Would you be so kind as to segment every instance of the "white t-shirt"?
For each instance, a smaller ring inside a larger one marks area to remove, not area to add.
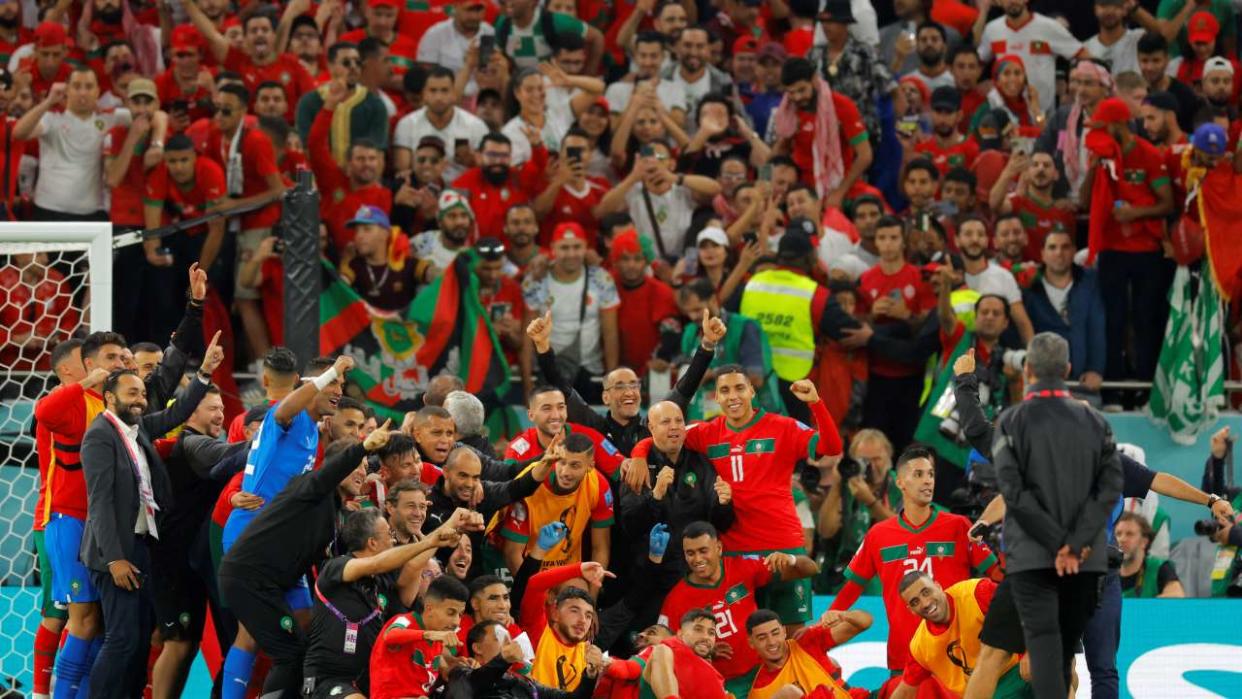
[[[394,146],[414,151],[422,138],[426,136],[436,136],[442,140],[448,156],[448,162],[443,177],[446,182],[453,182],[467,169],[453,160],[456,139],[467,139],[471,148],[477,150],[480,146],[481,140],[489,131],[487,125],[478,117],[460,108],[453,107],[453,115],[444,129],[437,129],[427,117],[427,108],[423,107],[399,120],[394,130],[393,137]]]
[[[520,115],[508,121],[501,129],[501,133],[507,136],[511,142],[511,167],[519,167],[531,158],[532,152],[531,145],[522,128],[523,121]],[[563,121],[563,115],[559,115],[549,108],[545,108],[545,115],[544,126],[541,132],[544,144],[551,153],[559,151],[561,139],[572,125],[572,119],[568,122]]]
[[[922,82],[927,88],[929,93],[940,87],[954,87],[955,83],[954,79],[950,71],[945,71],[939,75],[933,77],[924,74],[920,68],[907,74],[916,78]]]
[[[1068,322],[1069,318],[1068,305],[1068,296],[1073,286],[1072,278],[1070,283],[1062,289],[1050,284],[1046,278],[1041,280],[1050,303],[1055,310]]]
[[[130,115],[126,109],[113,112],[95,113],[82,120],[69,112],[46,112],[40,120],[37,133],[40,141],[40,166],[34,194],[34,203],[43,209],[78,215],[91,214],[105,209],[102,162],[104,139],[113,126],[130,124]]]
[[[1137,54],[1137,45],[1141,37],[1145,34],[1145,30],[1137,28],[1132,28],[1127,30],[1117,42],[1110,46],[1105,46],[1100,40],[1098,34],[1088,39],[1084,44],[1089,53],[1096,58],[1108,61],[1111,66],[1111,74],[1115,76],[1125,71],[1140,72]]]
[[[576,341],[580,343],[578,356],[581,366],[596,375],[603,372],[600,312],[617,308],[621,302],[612,276],[600,268],[585,269],[578,279],[568,282],[559,282],[550,271],[541,279],[528,278],[523,285],[524,300],[529,308],[541,311],[548,308],[550,299],[556,299],[552,305],[553,327],[550,343],[557,355],[564,355]],[[579,323],[583,285],[589,280],[587,291],[587,309]]]
[[[830,269],[836,261],[841,259],[852,251],[854,245],[844,233],[825,227],[821,232],[819,237],[818,256],[822,263]]]
[[[549,125],[554,124],[559,129],[564,129],[553,136],[558,145],[577,118],[573,112],[572,99],[582,91],[575,88],[554,87],[550,80],[545,77],[545,110],[548,116],[546,121]]]
[[[439,230],[429,230],[414,236],[411,240],[411,250],[416,258],[430,260],[439,270],[446,270],[453,262],[459,252],[465,249],[465,246],[456,250],[449,250],[442,242]]]
[[[635,83],[618,80],[607,87],[605,94],[611,113],[620,114],[624,112],[634,91]],[[656,93],[663,106],[669,110],[678,109],[686,111],[685,96],[678,84],[670,80],[663,79],[657,84]]]
[[[705,70],[700,78],[693,82],[686,82],[679,69],[674,71],[673,83],[680,93],[684,95],[684,105],[688,107],[686,111],[690,113],[695,112],[694,108],[704,96],[710,92],[711,85],[710,78],[710,71]]]
[[[1072,58],[1083,48],[1083,44],[1075,38],[1057,21],[1038,13],[1032,13],[1027,22],[1015,29],[1009,26],[1006,17],[1002,16],[989,22],[984,29],[978,49],[979,55],[985,64],[996,57],[1011,54],[1020,57],[1024,63],[1029,82],[1035,89],[1038,95],[1040,109],[1046,111],[1055,108],[1055,60],[1057,56]]]
[[[648,193],[659,229],[660,242],[666,255],[680,257],[684,250],[687,230],[691,223],[692,214],[696,207],[691,191],[683,185],[675,185],[663,194]],[[661,245],[656,242],[656,228],[646,205],[643,194],[646,186],[639,184],[629,190],[626,196],[628,211],[638,233],[650,238],[655,246],[656,254],[660,254]]]
[[[479,36],[494,36],[494,29],[491,24],[481,23],[478,31],[474,37],[468,37],[459,33],[454,25],[453,21],[450,17],[434,25],[427,30],[419,42],[417,59],[420,63],[437,64],[448,68],[455,73],[464,66],[466,54],[472,40]]]
[[[965,280],[967,287],[981,294],[994,294],[1004,297],[1010,304],[1022,301],[1021,292],[1011,272],[999,266],[994,261],[989,261],[987,267],[978,274],[965,273]]]

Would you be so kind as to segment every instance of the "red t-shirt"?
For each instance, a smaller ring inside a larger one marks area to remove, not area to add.
[[[494,320],[507,314],[521,322],[525,317],[526,309],[521,287],[514,279],[507,277],[501,277],[498,290],[494,293],[489,289],[480,288],[480,300],[489,317]],[[518,352],[504,346],[505,360],[512,365],[518,361]]]
[[[591,439],[594,444],[594,459],[596,468],[610,477],[616,472],[624,458],[613,444],[602,434],[592,428],[574,423],[567,423],[568,433],[583,434]],[[537,427],[531,427],[516,436],[507,447],[503,458],[507,460],[526,462],[536,459],[544,453],[545,449],[539,441]]]
[[[1011,207],[1023,223],[1028,239],[1023,255],[1024,261],[1042,262],[1042,251],[1044,240],[1049,233],[1055,231],[1064,231],[1073,236],[1076,226],[1076,219],[1073,211],[1058,207],[1049,202],[1045,203],[1024,195],[1014,193],[1009,196]]]
[[[452,188],[469,193],[469,203],[474,213],[479,237],[495,237],[508,242],[503,232],[504,220],[508,210],[514,206],[533,201],[543,189],[548,159],[548,150],[542,145],[532,149],[531,159],[518,168],[512,169],[508,180],[502,186],[494,186],[484,179],[480,168],[470,168],[452,183]]]
[[[586,244],[589,251],[596,248],[596,233],[599,227],[598,219],[592,214],[592,209],[598,205],[610,188],[608,182],[601,178],[588,177],[583,192],[573,192],[568,185],[560,189],[555,198],[552,209],[543,219],[538,241],[538,245],[545,246],[550,243],[551,234],[561,222],[575,222],[580,224],[587,236]]]
[[[933,20],[943,25],[954,28],[962,36],[969,36],[978,15],[978,10],[972,6],[955,0],[933,0],[932,7],[930,14]]]
[[[434,662],[444,649],[443,642],[429,642],[422,638],[400,641],[396,632],[425,631],[419,614],[412,612],[395,616],[385,624],[372,650],[370,661],[370,699],[395,699],[426,696],[438,677]],[[450,649],[451,654],[456,655],[456,649]]]
[[[835,108],[839,125],[839,135],[843,172],[848,172],[854,159],[854,147],[868,138],[868,133],[857,106],[850,98],[834,91],[832,95],[832,101]],[[798,111],[798,130],[794,137],[792,158],[801,171],[803,181],[810,186],[815,187],[813,154],[816,113]]]
[[[277,254],[262,261],[260,270],[261,278],[259,289],[262,300],[263,315],[267,323],[270,339],[273,345],[283,345],[283,322],[284,318],[283,309],[284,298],[283,293],[283,281],[284,275],[282,259]]]
[[[23,45],[30,43],[34,40],[33,33],[28,29],[20,26],[17,30],[16,41],[10,42],[0,37],[0,64],[7,67],[14,52]]]
[[[1170,184],[1166,162],[1159,149],[1143,138],[1136,136],[1129,150],[1123,150],[1119,179],[1114,184],[1116,198],[1132,206],[1150,206],[1157,202],[1156,190]],[[1152,252],[1160,250],[1165,231],[1164,218],[1144,218],[1125,224],[1119,223],[1110,213],[1104,223],[1103,250],[1130,252]]]
[[[934,136],[915,145],[915,152],[929,156],[943,178],[950,169],[960,167],[969,169],[973,164],[979,153],[979,147],[973,138],[966,138],[946,148],[941,146]]]
[[[1187,136],[1183,135],[1180,141],[1169,146],[1159,148],[1164,156],[1170,179],[1175,194],[1174,201],[1179,204],[1184,201],[1187,193],[1185,180],[1186,172],[1182,165],[1184,153],[1191,148]]]
[[[211,112],[209,108],[211,93],[196,84],[193,93],[186,93],[181,90],[173,74],[173,70],[169,68],[154,78],[158,95],[160,100],[161,108],[168,110],[173,102],[180,101],[185,101],[188,107],[187,112],[191,123],[199,119],[211,117]]]
[[[244,132],[239,148],[243,166],[243,199],[268,191],[267,176],[280,173],[276,161],[274,149],[268,136],[256,128],[251,128],[243,125]],[[215,160],[226,174],[231,140],[223,138],[219,129],[212,125],[200,154]],[[242,216],[242,230],[269,229],[279,221],[281,205],[277,202]]]
[[[940,585],[945,588],[970,577],[972,568],[985,572],[997,563],[995,557],[986,544],[971,542],[968,533],[972,523],[965,517],[934,509],[928,520],[918,527],[911,525],[904,516],[904,509],[898,516],[883,521],[871,527],[843,575],[848,579],[864,587],[873,577],[880,577],[889,629],[887,653],[889,669],[904,670],[909,658],[909,643],[921,619],[910,611],[898,592],[898,586],[903,575],[916,571],[926,572]]]
[[[146,189],[143,156],[151,139],[149,132],[135,148],[125,175],[121,183],[111,189],[111,206],[110,219],[115,225],[145,227],[143,212],[143,200]],[[121,124],[112,128],[105,137],[103,149],[106,158],[119,157],[124,149],[129,127]]]
[[[721,537],[725,549],[733,554],[802,549],[805,545],[801,521],[796,512],[791,485],[795,465],[802,460],[819,456],[820,437],[815,430],[791,418],[760,410],[745,428],[736,430],[728,426],[723,415],[691,426],[686,433],[686,448],[706,454],[718,476],[732,487],[736,522]]]
[[[649,360],[660,343],[660,328],[665,321],[680,315],[673,291],[665,282],[654,278],[647,278],[637,288],[627,288],[618,280],[616,285],[620,301],[618,316],[619,333],[625,340],[621,347],[621,363],[634,369],[640,376],[644,374]]]
[[[748,643],[746,621],[758,608],[755,592],[773,581],[772,573],[761,559],[728,556],[721,559],[723,570],[719,581],[713,586],[703,586],[690,582],[688,577],[680,581],[667,595],[661,608],[659,622],[673,628],[680,626],[682,616],[692,609],[709,608],[716,617],[717,641],[729,644],[734,651],[729,659],[717,658],[712,664],[727,680],[746,674],[758,664],[758,656]]]
[[[886,274],[878,264],[862,274],[859,281],[858,313],[869,313],[873,304],[884,296],[900,296],[913,316],[935,309],[937,301],[935,294],[927,283],[923,281],[920,270],[907,262],[893,275]],[[892,378],[908,377],[922,372],[922,365],[908,365],[893,361],[873,353],[870,357],[870,370],[872,374]],[[874,319],[875,324],[905,323],[885,316]]]
[[[378,183],[355,189],[343,169],[336,163],[329,146],[329,135],[333,113],[321,110],[316,115],[308,135],[306,146],[310,157],[309,163],[320,191],[321,207],[321,217],[329,232],[330,237],[339,254],[354,239],[354,231],[345,225],[363,205],[375,206],[386,212],[392,209],[392,191]]]
[[[293,54],[287,53],[278,54],[273,62],[262,66],[255,64],[250,56],[238,48],[230,46],[224,61],[224,68],[241,74],[245,86],[252,96],[252,102],[259,85],[268,81],[274,81],[282,85],[286,94],[287,103],[286,122],[294,123],[297,105],[302,95],[313,90],[315,86],[310,75]]]
[[[59,82],[67,83],[72,72],[73,66],[68,60],[62,61],[55,74],[49,79],[45,79],[36,65],[34,55],[23,57],[19,62],[17,73],[27,71],[32,75],[31,88],[35,102],[35,104],[45,98],[52,85]],[[103,89],[101,84],[101,93]]]
[[[169,175],[166,165],[162,163],[153,170],[146,183],[145,205],[162,207],[163,212],[161,224],[171,223],[174,217],[178,220],[186,220],[204,215],[207,209],[226,197],[227,190],[224,173],[216,162],[202,156],[196,159],[194,183],[187,187],[177,184]],[[204,232],[204,227],[200,226],[187,232],[190,236]]]
[[[961,116],[958,127],[958,131],[964,135],[969,132],[970,125],[979,107],[986,103],[986,95],[977,89],[965,92],[961,96]]]

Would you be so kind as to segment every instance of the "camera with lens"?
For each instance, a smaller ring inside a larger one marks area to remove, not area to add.
[[[1004,366],[1018,372],[1023,370],[1026,360],[1027,350],[1023,349],[1005,350],[1002,356]]]
[[[945,437],[959,444],[966,444],[966,439],[960,423],[960,415],[957,408],[955,395],[951,389],[946,391],[934,409],[934,414],[941,414],[945,415],[938,426],[939,432]],[[980,382],[978,389],[980,405],[989,405],[991,398],[991,386],[985,382]]]
[[[862,474],[864,470],[864,466],[860,461],[848,456],[843,458],[837,467],[840,477],[842,481],[851,479]]]
[[[1213,519],[1197,520],[1193,526],[1195,534],[1210,538],[1215,536],[1221,528],[1222,525],[1217,521]]]

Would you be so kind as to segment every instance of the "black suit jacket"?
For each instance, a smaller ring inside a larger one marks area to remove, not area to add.
[[[88,512],[79,553],[81,559],[88,568],[107,572],[109,562],[133,559],[133,533],[141,504],[133,464],[122,437],[107,417],[101,414],[88,427],[81,444],[82,468],[87,488]],[[137,443],[145,454],[149,469],[153,493],[157,504],[163,509],[172,505],[172,488],[167,470],[151,442],[149,435],[161,436],[185,422],[205,395],[207,386],[196,378],[188,386],[183,397],[166,410],[145,415],[140,419]]]

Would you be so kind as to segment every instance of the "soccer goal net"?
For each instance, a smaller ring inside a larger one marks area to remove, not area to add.
[[[64,339],[111,327],[112,228],[109,223],[0,223],[0,694],[13,688],[26,695],[30,692],[33,636],[41,614],[41,575],[32,541],[39,477],[32,422],[34,402],[56,384],[49,362],[52,348]]]

